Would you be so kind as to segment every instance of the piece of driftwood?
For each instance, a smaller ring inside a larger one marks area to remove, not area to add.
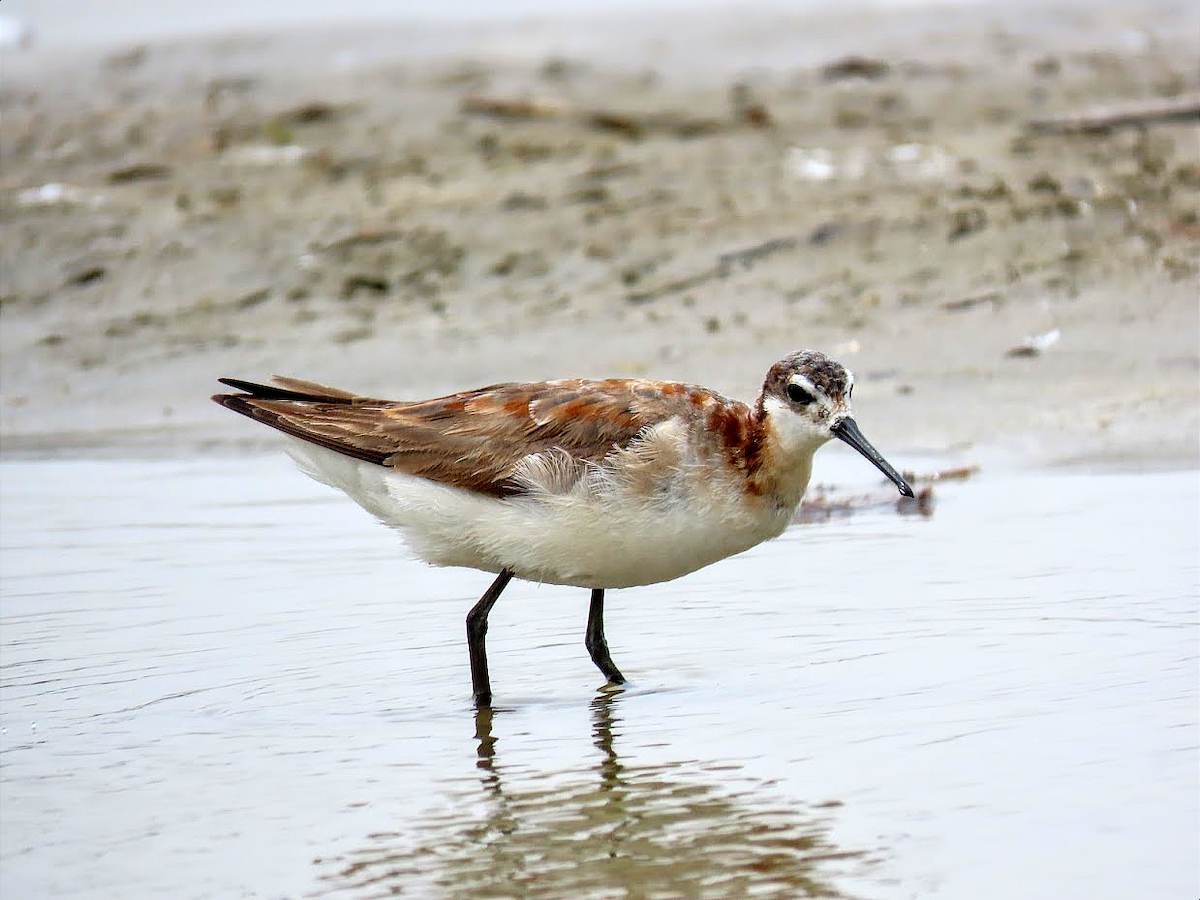
[[[1178,97],[1090,109],[1063,115],[1032,120],[1025,124],[1028,131],[1038,134],[1101,134],[1117,129],[1175,122],[1200,122],[1200,93],[1194,93]]]
[[[567,114],[566,108],[558,104],[525,98],[505,98],[474,96],[468,96],[461,102],[461,108],[464,113],[492,116],[496,118],[523,119],[556,118]]]
[[[868,80],[877,80],[885,77],[891,72],[892,66],[885,61],[868,57],[856,55],[851,55],[827,64],[821,68],[821,74],[823,79],[830,82],[856,78]]]
[[[993,291],[981,293],[945,301],[941,305],[942,309],[951,312],[959,312],[985,305],[995,307],[1003,303],[1003,297],[1001,293]]]
[[[781,237],[768,240],[748,248],[723,254],[718,257],[717,265],[720,274],[725,275],[732,271],[734,267],[739,266],[747,269],[760,260],[776,253],[793,249],[798,245],[798,240],[791,237]]]
[[[795,249],[799,243],[795,238],[785,236],[768,240],[743,249],[719,255],[714,265],[686,276],[643,290],[627,294],[626,301],[634,305],[646,304],[663,296],[683,292],[698,287],[709,281],[727,278],[738,269],[748,269],[763,259],[775,254]]]
[[[168,165],[152,162],[143,162],[126,166],[110,171],[108,175],[109,184],[123,184],[141,181],[160,180],[171,177],[172,170]]]
[[[848,495],[841,494],[836,489],[818,485],[805,497],[794,520],[804,523],[820,522],[864,512],[871,512],[892,510],[901,515],[917,515],[928,517],[933,515],[936,504],[934,488],[927,484],[917,488],[915,497],[895,497],[893,491],[880,490]]]
[[[536,120],[560,120],[573,122],[594,130],[612,132],[630,138],[639,138],[652,133],[669,135],[682,138],[691,138],[714,133],[742,124],[761,125],[748,117],[727,121],[719,119],[700,117],[668,110],[644,113],[604,109],[588,109],[551,101],[522,98],[507,98],[480,96],[468,96],[460,103],[462,112],[473,115],[482,115],[509,121]]]
[[[367,246],[374,246],[404,239],[406,233],[402,230],[382,228],[384,229],[361,229],[345,236],[317,246],[313,248],[323,252],[333,252],[352,249],[356,247]]]

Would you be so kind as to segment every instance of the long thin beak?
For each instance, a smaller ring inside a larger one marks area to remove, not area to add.
[[[901,494],[908,497],[914,497],[912,489],[904,479],[879,453],[862,434],[853,418],[847,417],[838,422],[831,430],[835,436],[856,450],[889,478],[898,488]]]

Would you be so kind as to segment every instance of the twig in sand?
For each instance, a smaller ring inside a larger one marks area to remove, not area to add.
[[[748,268],[754,263],[766,257],[782,251],[794,249],[799,242],[794,238],[788,237],[782,237],[769,240],[745,249],[720,255],[717,263],[720,274],[726,275],[734,265],[740,263],[744,268]]]
[[[967,310],[990,303],[994,307],[1001,305],[1004,298],[999,292],[991,291],[945,301],[941,305],[943,310],[951,312],[958,312]]]
[[[822,67],[821,74],[823,79],[830,82],[856,78],[871,80],[877,80],[885,77],[891,72],[891,65],[885,61],[862,56],[851,55],[829,63]]]
[[[657,299],[668,294],[679,293],[701,285],[720,276],[721,271],[719,267],[714,266],[701,272],[665,283],[651,289],[629,293],[625,299],[632,305],[641,305]]]
[[[108,175],[109,184],[125,184],[139,181],[158,180],[169,178],[172,171],[170,167],[162,163],[144,162],[126,166],[110,171]]]
[[[461,102],[461,108],[464,113],[486,115],[498,118],[523,119],[560,118],[568,113],[563,107],[549,102],[523,98],[512,99],[475,96],[468,96]]]
[[[374,246],[395,241],[402,240],[405,236],[405,232],[395,229],[362,229],[332,241],[314,247],[317,251],[328,252],[347,250],[361,246]]]
[[[719,255],[715,265],[690,275],[661,284],[653,288],[628,294],[626,298],[627,302],[636,305],[644,304],[665,295],[682,292],[699,286],[709,281],[727,277],[733,272],[735,265],[740,263],[743,268],[748,268],[762,259],[780,252],[795,249],[799,243],[797,239],[790,237],[779,237],[739,250]]]
[[[1116,129],[1174,122],[1200,121],[1200,94],[1193,94],[1162,100],[1150,100],[1132,104],[1086,110],[1065,115],[1032,120],[1026,124],[1027,130],[1039,134],[1102,134]]]
[[[506,120],[560,120],[574,123],[596,130],[614,132],[630,138],[638,138],[651,133],[666,134],[682,138],[689,138],[725,130],[738,123],[694,116],[668,111],[640,113],[601,109],[588,109],[542,100],[519,98],[514,99],[479,96],[468,96],[462,101],[461,110],[466,114],[483,115]]]

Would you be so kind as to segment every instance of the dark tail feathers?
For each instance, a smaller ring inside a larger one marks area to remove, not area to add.
[[[229,407],[227,400],[247,400],[251,399],[315,402],[335,404],[348,404],[352,402],[351,396],[339,396],[339,392],[331,391],[326,394],[303,392],[270,385],[265,385],[233,378],[218,378],[219,382],[245,392],[245,395],[214,395],[212,400]]]

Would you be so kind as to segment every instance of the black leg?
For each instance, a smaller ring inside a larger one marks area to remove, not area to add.
[[[512,577],[512,573],[504,568],[489,588],[467,615],[466,622],[474,701],[477,707],[488,707],[491,703],[492,696],[486,656],[485,639],[488,628],[488,616],[492,607]]]
[[[585,645],[593,661],[610,682],[616,684],[623,684],[626,680],[611,659],[604,632],[603,613],[604,589],[592,589],[588,622],[585,637]]]

